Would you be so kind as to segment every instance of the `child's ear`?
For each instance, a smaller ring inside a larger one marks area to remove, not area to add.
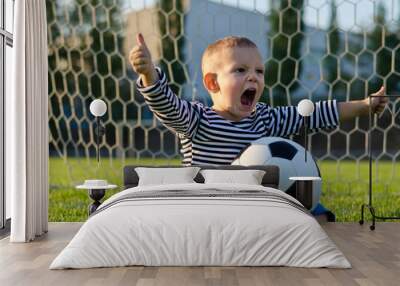
[[[219,86],[217,80],[217,74],[213,73],[208,73],[204,76],[203,81],[203,82],[207,90],[213,92],[218,92],[219,90]]]

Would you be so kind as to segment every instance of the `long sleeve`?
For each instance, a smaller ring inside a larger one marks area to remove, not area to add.
[[[298,133],[303,125],[304,123],[304,119],[298,112],[296,106],[287,106],[272,108],[266,105],[266,108],[262,111],[265,123],[267,126],[267,136],[279,136],[281,137]],[[336,100],[329,100],[327,101],[322,101],[315,103],[315,109],[309,118],[309,128],[314,131],[324,128],[335,128],[339,123],[338,107],[337,106]]]
[[[174,94],[168,84],[166,75],[162,70],[157,67],[156,69],[159,77],[159,80],[154,84],[144,88],[139,77],[136,83],[138,89],[143,96],[146,102],[157,118],[168,128],[182,136],[192,138],[196,132],[202,110],[202,104],[194,102],[189,102],[180,98]]]

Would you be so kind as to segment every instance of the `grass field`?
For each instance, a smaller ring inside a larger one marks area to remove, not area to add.
[[[103,159],[99,166],[95,160],[69,158],[65,161],[57,158],[50,158],[49,165],[50,186],[49,201],[49,220],[58,222],[65,221],[85,221],[87,217],[87,207],[91,201],[85,190],[77,190],[74,186],[80,184],[86,179],[105,179],[114,184],[122,187],[122,165],[180,165],[179,159],[169,161],[160,159],[154,160],[149,159],[133,160],[127,160],[123,163],[119,160],[112,160],[108,161]],[[339,164],[331,161],[319,162],[323,183],[321,202],[335,213],[338,221],[345,222],[354,222],[360,220],[360,208],[362,203],[368,202],[368,162],[360,162],[359,167],[352,161],[343,161]],[[394,216],[400,216],[400,161],[393,166],[391,162],[379,162],[378,166],[374,168],[374,179],[378,179],[374,183],[373,204],[376,208],[377,215]],[[117,192],[121,191],[121,187],[106,192],[106,198]]]

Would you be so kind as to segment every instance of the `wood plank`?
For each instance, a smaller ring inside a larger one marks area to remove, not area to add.
[[[369,231],[369,224],[361,226],[355,223],[326,223],[321,225],[329,236],[343,252],[352,264],[353,269],[316,269],[281,267],[145,267],[141,266],[74,270],[62,270],[52,271],[48,269],[51,262],[66,245],[79,229],[82,223],[49,223],[49,233],[31,243],[10,243],[8,238],[0,240],[0,285],[64,285],[68,286],[77,285],[98,285],[179,286],[183,285],[206,286],[224,285],[235,286],[296,285],[398,285],[397,279],[400,272],[400,223],[393,222],[387,223],[378,222],[375,231]]]

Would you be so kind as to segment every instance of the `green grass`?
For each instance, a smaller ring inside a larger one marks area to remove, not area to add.
[[[69,158],[65,161],[57,158],[51,158],[49,162],[50,189],[49,198],[49,221],[85,221],[87,217],[87,207],[91,202],[85,190],[75,190],[75,185],[81,184],[84,180],[97,178],[105,179],[114,184],[118,184],[119,188],[106,192],[106,198],[121,190],[122,182],[122,169],[124,165],[180,165],[180,159],[167,160],[163,159],[155,159],[127,160],[123,161],[116,159],[108,161],[103,159],[99,166],[95,160]],[[361,204],[368,202],[368,162],[361,162],[358,169],[355,161],[343,161],[339,164],[331,161],[324,161],[319,163],[323,180],[323,185],[321,202],[335,213],[338,221],[347,222],[355,222],[359,220]],[[378,179],[374,183],[373,204],[376,208],[377,215],[394,216],[400,216],[400,162],[393,166],[391,162],[379,162],[378,168],[374,166],[374,178]],[[369,213],[366,218],[369,219]]]

